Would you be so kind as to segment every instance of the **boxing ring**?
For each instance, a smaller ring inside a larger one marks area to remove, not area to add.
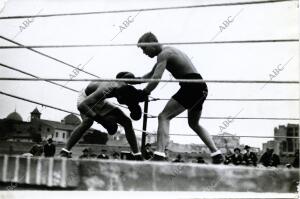
[[[160,191],[178,190],[187,191],[228,191],[245,192],[249,191],[256,192],[273,192],[272,190],[277,189],[281,192],[294,192],[296,188],[296,181],[300,182],[298,170],[289,170],[283,169],[276,171],[277,179],[270,177],[274,171],[265,169],[222,166],[184,164],[154,163],[150,162],[136,163],[125,161],[68,160],[56,158],[37,158],[30,159],[22,157],[3,155],[0,160],[3,164],[0,175],[2,175],[1,182],[14,182],[52,187],[76,187],[81,190],[137,190]],[[41,56],[56,62],[62,66],[78,70],[92,77],[79,79],[61,78],[44,78],[4,63],[0,59],[0,66],[30,77],[29,78],[9,77],[0,77],[0,81],[43,81],[76,93],[79,91],[60,83],[70,81],[75,82],[100,81],[111,82],[163,82],[167,83],[190,82],[204,82],[208,84],[273,84],[296,85],[300,85],[300,81],[250,80],[202,80],[180,79],[172,80],[168,79],[125,79],[103,78],[93,73],[77,67],[65,61],[42,52],[38,49],[63,48],[107,48],[136,46],[136,43],[103,44],[57,45],[25,45],[0,35],[1,39],[14,45],[0,46],[0,50],[11,49],[26,49]],[[294,0],[257,0],[236,2],[199,4],[191,6],[181,6],[153,8],[118,10],[72,13],[8,16],[0,17],[0,20],[4,20],[28,18],[45,18],[71,16],[93,15],[142,11],[146,12],[197,8],[218,7],[242,5],[257,5],[290,2],[297,2]],[[239,40],[225,41],[206,41],[184,42],[162,42],[158,44],[175,46],[182,45],[210,45],[266,43],[300,43],[298,38],[286,39]],[[147,131],[147,122],[151,119],[158,119],[157,115],[147,113],[153,102],[170,100],[166,98],[160,98],[149,96],[148,100],[144,102],[142,129],[133,128],[136,131],[142,133],[142,140],[141,147],[144,151],[147,136],[156,134]],[[205,101],[266,102],[300,102],[300,98],[209,98]],[[2,95],[67,113],[80,115],[76,112],[33,100],[11,93],[0,91]],[[299,118],[295,117],[235,117],[234,120],[268,120],[291,121],[299,123]],[[254,138],[287,138],[300,140],[300,136],[271,136],[235,135],[235,137]],[[201,120],[225,120],[229,117],[213,116],[202,116]],[[168,186],[168,179],[174,175],[167,170],[170,169],[177,170],[176,179]],[[273,181],[269,187],[262,188],[259,179],[266,183],[268,180]],[[171,136],[199,136],[190,134],[170,133]],[[201,184],[211,182],[218,178],[217,184],[206,184],[206,188],[201,188]],[[26,178],[20,179],[20,170],[26,173]],[[194,182],[196,186],[185,187],[190,181]],[[147,177],[151,178],[149,183],[140,180]],[[122,173],[122,169],[127,170],[132,176]],[[139,45],[149,45],[158,43],[140,43]],[[233,186],[225,182],[232,179]],[[226,135],[212,135],[216,137],[226,137]],[[130,181],[131,185],[125,185],[126,180]],[[174,120],[187,117],[177,116]],[[114,103],[121,108],[127,107]],[[35,165],[33,170],[29,165]],[[232,177],[238,172],[238,177]],[[283,187],[281,182],[287,183]],[[82,170],[87,167],[87,172]],[[49,160],[50,166],[46,166]],[[234,187],[240,184],[240,188]],[[196,181],[200,178],[200,183]],[[24,165],[20,166],[22,161]],[[13,168],[10,172],[9,168]]]

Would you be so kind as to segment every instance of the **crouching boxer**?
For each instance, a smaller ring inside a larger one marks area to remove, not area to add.
[[[139,105],[140,95],[139,96],[140,91],[124,82],[90,82],[86,88],[79,92],[79,95],[77,101],[77,107],[81,115],[82,121],[72,132],[70,137],[65,146],[60,153],[60,157],[71,157],[71,149],[79,140],[88,129],[92,126],[94,121],[102,125],[110,135],[116,134],[118,127],[117,123],[124,127],[126,137],[136,160],[141,160],[143,159],[139,151],[134,130],[133,128],[131,119],[121,110],[106,100],[108,98],[116,97],[119,103],[127,105],[130,112],[130,117],[135,120],[139,120],[141,118],[142,112]],[[134,78],[134,75],[127,72],[122,72],[117,75],[117,78]]]

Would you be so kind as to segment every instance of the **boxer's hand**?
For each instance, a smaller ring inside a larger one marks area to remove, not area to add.
[[[138,90],[138,100],[139,102],[143,102],[148,100],[148,95],[149,97],[150,93],[144,90]]]

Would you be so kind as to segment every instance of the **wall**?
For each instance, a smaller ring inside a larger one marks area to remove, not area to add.
[[[29,158],[10,156],[0,156],[0,182],[16,182],[19,189],[26,184],[41,186],[67,188],[72,188],[78,190],[101,190],[124,191],[214,191],[237,192],[263,192],[292,193],[296,192],[297,184],[299,181],[299,171],[295,169],[272,169],[230,166],[220,165],[208,165],[156,162],[119,161],[111,160],[86,160],[58,158]]]

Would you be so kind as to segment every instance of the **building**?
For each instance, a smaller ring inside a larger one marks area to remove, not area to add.
[[[156,132],[153,132],[146,135],[146,141],[144,142],[149,143],[156,143],[157,141],[157,136]]]
[[[45,139],[52,138],[54,142],[62,143],[66,143],[71,134],[73,130],[81,121],[76,115],[70,114],[63,118],[60,122],[56,121],[47,120],[41,119],[41,114],[36,107],[31,113],[30,122],[23,121],[22,117],[15,111],[11,113],[5,118],[0,120],[0,131],[2,139],[5,139],[9,141],[32,142],[34,135],[40,135],[42,140],[47,140]],[[95,130],[91,128],[85,133],[90,133]]]
[[[299,125],[297,124],[287,124],[286,126],[282,125],[278,125],[280,126],[274,128],[274,136],[284,136],[282,137],[276,137],[272,140],[268,141],[267,143],[263,143],[263,151],[266,151],[267,148],[271,148],[274,149],[274,153],[275,153],[281,156],[293,156],[298,149],[299,151],[299,139],[297,138],[285,138],[288,137],[299,137]]]
[[[223,153],[227,153],[229,151],[233,151],[234,149],[234,148],[238,147],[242,149],[242,147],[240,145],[240,137],[236,136],[236,135],[224,132],[224,133],[219,134],[215,136],[212,136],[213,139],[218,149],[219,148]]]

